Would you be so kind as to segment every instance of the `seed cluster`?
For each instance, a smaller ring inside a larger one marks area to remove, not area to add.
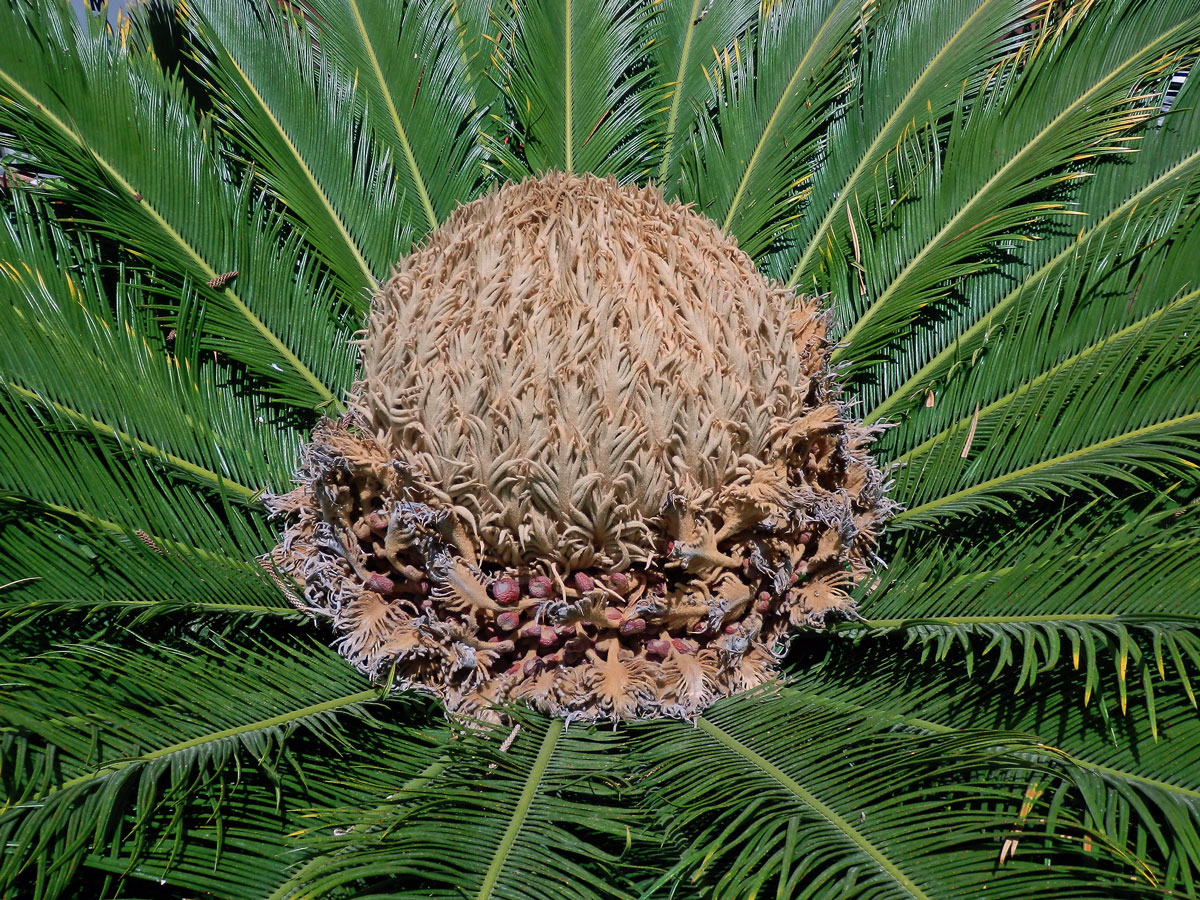
[[[507,188],[463,208],[408,259],[375,299],[364,345],[364,373],[346,417],[321,423],[303,454],[295,491],[267,501],[288,523],[271,565],[303,584],[302,607],[332,620],[340,651],[365,672],[438,693],[451,709],[488,719],[499,701],[521,701],[559,715],[589,719],[694,715],[718,697],[753,687],[770,677],[790,630],[852,607],[848,591],[868,570],[880,525],[890,511],[882,476],[866,452],[873,434],[847,417],[826,366],[826,319],[816,305],[771,283],[708,221],[657,194],[594,178],[553,175]]]

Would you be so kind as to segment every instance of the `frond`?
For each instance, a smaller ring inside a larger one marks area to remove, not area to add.
[[[192,285],[223,326],[212,343],[269,383],[277,400],[309,408],[333,402],[348,383],[349,356],[344,350],[348,333],[338,301],[322,288],[299,239],[280,235],[280,221],[259,205],[248,188],[237,189],[210,136],[184,98],[180,82],[163,75],[152,60],[123,53],[95,26],[83,30],[70,9],[45,6],[35,16],[21,5],[0,7],[0,23],[11,49],[0,65],[0,82],[4,87],[0,125],[21,136],[21,148],[33,154],[41,171],[64,177],[51,183],[56,198],[72,200],[94,217],[93,229],[154,263],[158,272]],[[236,272],[222,287],[217,277]]]
[[[1080,701],[1085,676],[1063,667],[1043,677],[1036,690],[1013,690],[1018,674],[1011,670],[991,682],[920,661],[915,651],[905,654],[881,645],[870,649],[834,644],[827,658],[795,681],[796,702],[843,715],[864,717],[885,727],[914,734],[943,735],[969,734],[984,729],[1011,729],[1037,736],[1031,758],[1054,766],[1062,777],[1038,782],[1050,806],[1073,809],[1089,833],[1104,835],[1116,846],[1131,847],[1149,868],[1135,883],[1149,884],[1148,891],[1194,892],[1200,870],[1200,780],[1193,766],[1179,763],[1200,753],[1200,724],[1190,692],[1174,684],[1158,690],[1158,728],[1138,682],[1130,682],[1131,703],[1123,707],[1120,694],[1103,684],[1087,706]]]
[[[898,496],[910,506],[896,521],[905,528],[987,508],[1006,510],[1012,498],[1096,489],[1123,482],[1142,487],[1151,476],[1189,478],[1200,448],[1200,370],[1195,365],[1200,288],[1189,283],[1192,255],[1200,245],[1200,218],[1193,214],[1171,236],[1172,257],[1139,273],[1136,281],[1108,293],[1096,290],[1085,262],[1079,262],[1051,295],[1034,300],[1041,316],[1018,323],[1012,341],[1000,336],[986,366],[955,384],[942,395],[948,408],[965,408],[963,393],[981,394],[975,387],[987,367],[1011,364],[1010,371],[1026,370],[1026,381],[950,425],[900,458],[904,468],[897,475]],[[1035,370],[1029,374],[1029,349],[1037,338],[1060,354],[1077,340],[1082,349],[1064,356],[1042,355]],[[1137,300],[1149,312],[1116,328]]]
[[[920,180],[915,196],[895,205],[887,194],[858,198],[853,214],[881,224],[860,238],[861,262],[867,273],[864,294],[856,277],[830,284],[843,301],[847,325],[842,337],[854,352],[836,351],[833,359],[846,361],[849,373],[860,373],[883,347],[895,345],[918,313],[925,315],[957,285],[991,266],[986,259],[1001,245],[1036,239],[1061,210],[1069,214],[1070,184],[1083,178],[1096,159],[1128,152],[1136,130],[1158,116],[1160,104],[1152,82],[1181,64],[1200,42],[1200,21],[1189,4],[1154,6],[1115,2],[1099,16],[1085,16],[1041,44],[1028,60],[1002,64],[977,97],[965,93],[951,118],[937,166]]]
[[[715,3],[704,0],[668,0],[660,4],[654,21],[655,35],[651,48],[658,69],[657,79],[661,87],[661,108],[655,111],[660,121],[661,147],[655,150],[661,160],[653,177],[657,185],[669,196],[676,194],[683,155],[696,130],[707,99],[711,93],[713,62],[727,57],[735,42],[754,26],[757,4],[749,0]]]
[[[257,768],[276,782],[289,767],[303,779],[303,762],[288,750],[292,737],[301,730],[324,742],[323,753],[336,752],[341,721],[364,716],[381,692],[365,686],[336,654],[311,642],[260,640],[232,641],[219,651],[138,648],[136,652],[105,645],[82,645],[2,665],[9,696],[2,711],[7,731],[4,748],[19,757],[8,791],[10,802],[0,817],[0,834],[9,848],[0,864],[0,886],[27,885],[35,897],[55,896],[89,855],[134,860],[162,836],[178,845],[184,835],[173,833],[189,803],[198,802],[215,818],[237,816],[237,809],[222,806],[222,790],[235,791],[241,766]]]
[[[217,123],[231,145],[244,149],[273,192],[305,226],[306,237],[340,279],[346,294],[360,310],[366,297],[411,243],[413,209],[404,210],[396,174],[388,155],[364,133],[360,111],[363,105],[354,81],[346,79],[315,46],[316,37],[281,10],[226,3],[201,3],[189,6],[188,26],[196,60],[195,77],[207,79],[218,106]]]
[[[1106,852],[1079,854],[1080,831],[1062,814],[1055,827],[1046,823],[1046,804],[1027,790],[1039,767],[1017,755],[1035,746],[1028,738],[1008,732],[978,730],[923,736],[897,731],[876,716],[822,708],[787,690],[776,696],[744,696],[724,701],[690,726],[679,723],[650,723],[643,734],[644,765],[665,829],[685,837],[689,844],[673,874],[685,881],[702,881],[716,897],[753,897],[771,893],[780,897],[932,898],[981,891],[986,883],[988,896],[1027,898],[1034,882],[1040,897],[1114,897],[1122,894],[1122,862]],[[1024,842],[1033,852],[1012,857],[1004,851],[1008,841]]]
[[[117,284],[115,298],[105,288],[105,272],[93,245],[68,238],[42,202],[17,196],[0,232],[0,383],[38,414],[64,428],[104,437],[113,445],[162,465],[178,476],[206,486],[241,504],[249,503],[262,488],[281,489],[289,480],[299,437],[285,432],[270,439],[262,427],[265,411],[236,390],[215,366],[202,364],[196,345],[185,335],[166,342],[153,321],[138,320],[137,309],[147,304],[145,287],[135,283]]]
[[[172,483],[144,464],[121,457],[101,443],[90,444],[75,431],[63,434],[32,419],[6,396],[0,399],[0,535],[0,583],[19,582],[0,596],[0,620],[6,631],[25,627],[70,608],[88,613],[104,609],[146,615],[183,610],[279,617],[297,615],[285,598],[288,588],[282,580],[276,581],[252,560],[269,549],[273,540],[260,515],[244,516],[234,508],[215,508],[196,492]]]
[[[316,0],[306,5],[323,65],[341,86],[355,86],[363,105],[363,122],[377,154],[389,161],[398,182],[401,220],[416,241],[483,189],[490,165],[482,143],[494,90],[486,77],[488,57],[484,51],[483,12],[477,3],[460,4],[449,0],[418,0],[402,3]],[[383,275],[397,259],[381,259]]]
[[[920,352],[897,352],[877,390],[889,393],[880,403],[863,411],[871,423],[904,414],[907,427],[888,436],[890,445],[910,449],[945,425],[948,415],[963,415],[945,404],[945,384],[977,368],[1001,337],[1019,340],[1023,355],[1005,354],[1002,365],[985,364],[988,375],[973,386],[974,400],[987,402],[1038,375],[1065,356],[1085,348],[1100,332],[1133,321],[1134,314],[1151,312],[1191,280],[1187,272],[1157,296],[1122,289],[1137,283],[1141,272],[1154,272],[1154,261],[1169,257],[1172,237],[1198,198],[1200,167],[1200,84],[1186,80],[1172,112],[1148,123],[1138,136],[1137,151],[1095,166],[1076,192],[1074,209],[1087,214],[1063,234],[1047,234],[1030,246],[1029,267],[1010,280],[980,281],[968,302],[943,320],[928,322],[929,336]],[[935,394],[932,408],[924,403],[930,391]],[[1120,291],[1121,307],[1108,299]],[[1100,294],[1098,306],[1088,302],[1091,294]]]
[[[622,797],[622,786],[612,767],[613,753],[624,746],[624,736],[565,726],[563,718],[549,720],[515,712],[512,724],[485,728],[475,723],[460,733],[425,776],[401,790],[380,781],[376,794],[387,802],[360,810],[336,809],[321,817],[323,834],[333,825],[339,837],[316,842],[322,854],[306,864],[279,897],[321,897],[352,886],[356,896],[516,898],[550,895],[577,900],[630,897],[628,879],[621,874],[622,855],[640,834],[639,816]]]
[[[708,89],[699,98],[705,109],[690,158],[685,159],[680,195],[736,236],[743,250],[756,258],[783,239],[805,196],[834,98],[845,91],[850,78],[846,69],[862,14],[861,4],[844,0],[829,0],[819,3],[764,3],[755,32],[728,48],[714,47],[715,57],[704,60]]]
[[[837,626],[839,631],[875,637],[898,630],[932,660],[960,659],[969,674],[978,665],[993,679],[1008,668],[1016,690],[1029,689],[1047,672],[1067,665],[1080,672],[1083,704],[1110,677],[1124,705],[1131,685],[1143,685],[1153,728],[1156,684],[1182,686],[1190,697],[1200,658],[1200,618],[1185,600],[1200,584],[1200,533],[1195,506],[1157,508],[1123,522],[1129,512],[1095,502],[1056,525],[1035,521],[996,535],[996,540],[980,545],[974,537],[906,538],[897,565],[884,574],[862,608],[865,620]],[[1171,566],[1146,566],[1146,560],[1175,559]]]
[[[803,217],[795,223],[790,251],[771,263],[772,270],[793,286],[811,293],[822,294],[834,284],[831,268],[850,282],[852,292],[839,300],[857,310],[862,290],[856,276],[846,279],[846,271],[865,271],[853,245],[866,229],[855,222],[858,203],[870,203],[891,175],[902,188],[924,173],[930,164],[921,141],[936,140],[966,86],[974,87],[1024,43],[1019,26],[1027,21],[1032,4],[1019,0],[968,0],[950,3],[885,3],[867,6],[863,49],[856,62],[856,76],[841,115],[832,122],[819,169],[813,173]],[[843,323],[854,317],[840,313]]]
[[[622,0],[525,0],[514,4],[511,16],[500,20],[496,46],[498,76],[513,124],[505,129],[507,145],[496,147],[507,178],[518,180],[528,174],[555,170],[614,175],[624,182],[648,174],[650,147],[655,130],[650,126],[659,88],[650,80],[645,39],[648,19],[655,12],[650,5]]]

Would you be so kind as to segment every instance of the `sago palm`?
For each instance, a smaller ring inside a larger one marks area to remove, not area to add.
[[[1200,606],[1200,510],[1200,85],[1184,76],[1200,49],[1200,12],[1190,0],[728,0],[310,0],[292,5],[207,0],[141,5],[113,31],[59,3],[6,0],[0,12],[0,204],[0,669],[0,894],[17,897],[875,898],[1200,896]]]

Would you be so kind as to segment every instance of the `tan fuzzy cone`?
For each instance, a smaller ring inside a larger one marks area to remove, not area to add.
[[[891,510],[880,473],[866,453],[872,434],[846,416],[827,365],[826,318],[818,304],[768,280],[716,225],[648,188],[621,187],[611,179],[552,174],[499,190],[460,209],[406,260],[374,299],[362,351],[363,374],[347,416],[318,427],[300,465],[298,489],[268,503],[290,521],[272,562],[304,585],[304,609],[331,617],[342,653],[373,677],[394,668],[401,683],[440,694],[450,709],[488,718],[499,701],[524,701],[552,713],[591,719],[694,715],[718,697],[756,686],[771,675],[788,630],[851,609],[848,591],[868,570],[880,526]]]

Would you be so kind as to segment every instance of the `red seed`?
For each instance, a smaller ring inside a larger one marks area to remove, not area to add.
[[[693,624],[688,631],[693,634],[702,634],[706,632],[707,628],[707,622],[702,620]]]
[[[760,613],[766,613],[770,611],[772,603],[770,595],[765,592],[760,594],[755,607],[756,611]]]
[[[613,626],[617,625],[623,617],[621,611],[611,607],[605,609],[605,617]]]
[[[373,512],[367,516],[366,520],[368,525],[372,530],[379,531],[386,531],[388,524],[388,518],[377,512]]]
[[[516,603],[520,597],[520,590],[519,586],[515,580],[509,577],[502,577],[492,584],[491,588],[493,596],[497,602],[503,605],[510,605]]]
[[[630,583],[629,577],[625,574],[620,572],[615,572],[610,575],[609,579],[611,587],[618,592],[623,593],[628,590]]]
[[[627,636],[641,633],[645,631],[646,627],[646,623],[644,619],[639,617],[622,622],[619,629],[621,634]]]
[[[552,647],[557,645],[560,641],[559,635],[555,633],[554,627],[542,627],[540,631],[539,640],[539,644],[543,647]]]
[[[386,576],[378,574],[372,574],[367,580],[365,584],[367,589],[382,594],[388,594],[393,593],[396,589],[396,585],[394,581]]]
[[[591,647],[592,642],[585,638],[576,637],[566,641],[563,647],[564,651],[570,653],[582,653]]]
[[[507,611],[499,614],[496,618],[496,624],[498,628],[504,631],[511,631],[517,628],[520,623],[520,618],[518,613],[514,611]]]
[[[727,634],[735,634],[739,629],[739,625],[732,623],[728,624],[724,627],[724,632]]]
[[[580,592],[587,592],[593,590],[595,586],[593,579],[582,571],[574,573],[573,579],[576,587]]]
[[[510,675],[514,675],[521,671],[523,667],[523,663],[520,660],[511,665],[508,669],[505,670],[505,674]]]
[[[556,666],[562,662],[562,658],[560,654],[556,652],[541,657],[542,663],[546,666]]]
[[[529,580],[528,589],[530,595],[535,598],[542,599],[549,597],[553,592],[553,586],[549,578],[545,576],[537,576]]]
[[[532,676],[541,671],[543,664],[539,658],[534,657],[525,661],[522,667],[523,674],[528,677]]]
[[[645,647],[648,654],[660,657],[667,656],[671,648],[671,642],[659,639],[655,639],[646,642]]]
[[[677,638],[672,639],[672,644],[675,650],[680,653],[689,654],[695,651],[694,645],[685,639]]]
[[[540,638],[542,626],[535,622],[530,622],[520,629],[520,636],[526,638]]]

